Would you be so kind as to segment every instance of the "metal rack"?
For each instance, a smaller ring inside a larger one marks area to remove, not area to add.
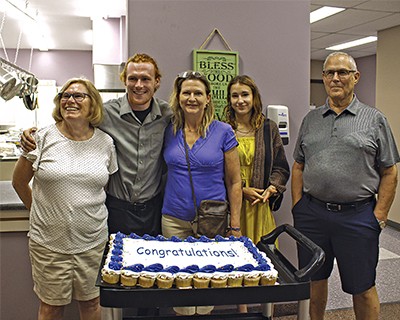
[[[262,238],[257,247],[269,257],[279,273],[278,285],[270,286],[222,288],[189,289],[185,290],[173,288],[165,289],[152,288],[148,289],[135,287],[129,288],[108,284],[101,281],[101,269],[95,284],[100,287],[100,304],[105,307],[128,308],[150,308],[180,306],[187,306],[248,304],[261,303],[262,307],[262,313],[240,314],[217,314],[201,316],[191,316],[190,319],[196,318],[207,319],[221,319],[221,315],[225,319],[271,319],[272,315],[271,303],[295,301],[299,301],[298,320],[308,320],[308,310],[310,294],[310,277],[322,264],[324,260],[324,252],[317,246],[293,227],[286,224],[278,227],[270,233]],[[276,239],[284,232],[294,239],[298,244],[308,249],[313,255],[308,265],[302,269],[298,270],[290,263],[274,245]],[[171,319],[175,317],[162,316],[162,319]],[[136,317],[130,319],[149,319],[145,317]],[[180,316],[179,319],[190,318]],[[104,256],[101,266],[104,264]]]

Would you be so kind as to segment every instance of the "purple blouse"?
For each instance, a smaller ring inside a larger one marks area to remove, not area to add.
[[[195,143],[189,151],[189,156],[195,193],[198,206],[202,200],[208,199],[213,200],[227,200],[227,193],[224,180],[224,153],[238,145],[235,135],[230,125],[219,121],[214,120],[209,127],[206,138],[200,137]],[[185,152],[183,135],[180,129],[174,137],[172,124],[166,128],[164,144],[164,158],[168,168],[168,173],[163,204],[162,213],[187,221],[192,221],[195,217],[195,213]]]

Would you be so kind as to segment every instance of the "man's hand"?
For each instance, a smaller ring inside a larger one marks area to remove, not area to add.
[[[33,127],[31,128],[23,131],[23,132],[20,137],[20,145],[24,152],[28,152],[32,151],[36,149],[36,142],[33,136],[31,135],[37,131],[37,128]]]

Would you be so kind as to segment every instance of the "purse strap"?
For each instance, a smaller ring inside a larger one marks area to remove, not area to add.
[[[191,223],[193,224],[193,223],[197,222],[197,214],[198,216],[197,207],[197,203],[194,188],[193,180],[191,170],[190,162],[189,158],[189,154],[188,145],[187,145],[185,133],[183,127],[182,131],[183,137],[183,141],[185,149],[186,162],[187,162],[189,176],[191,188],[193,202],[195,210],[196,215],[195,218]]]

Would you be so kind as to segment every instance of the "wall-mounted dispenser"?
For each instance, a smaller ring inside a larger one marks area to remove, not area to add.
[[[269,105],[265,108],[263,108],[263,112],[267,117],[268,118],[274,121],[278,126],[279,130],[282,140],[283,144],[285,145],[289,144],[289,120],[288,107],[281,105]]]

